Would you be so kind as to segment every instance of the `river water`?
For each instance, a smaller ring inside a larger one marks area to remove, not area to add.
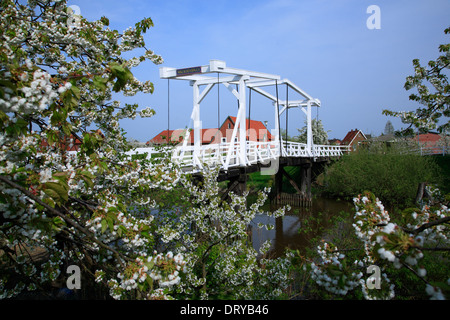
[[[293,207],[281,218],[275,218],[265,215],[259,215],[255,217],[251,226],[252,240],[253,246],[257,251],[266,240],[272,240],[272,253],[276,256],[282,255],[287,248],[298,250],[302,253],[310,246],[315,244],[311,242],[313,238],[320,236],[324,229],[330,225],[330,218],[336,215],[342,214],[343,211],[353,213],[355,208],[351,202],[319,197],[313,199],[312,207],[307,208]],[[258,223],[270,224],[276,226],[271,230],[257,227]],[[272,205],[267,205],[264,209],[271,212],[278,208]],[[307,232],[300,232],[302,230]]]

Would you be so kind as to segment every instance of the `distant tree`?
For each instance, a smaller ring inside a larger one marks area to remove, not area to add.
[[[316,144],[327,144],[328,142],[328,132],[330,131],[325,131],[325,130],[321,121],[321,120],[312,119],[311,127],[312,125],[313,143]],[[296,129],[299,131],[299,135],[294,138],[296,142],[297,141],[299,142],[306,143],[307,141],[307,127],[306,125],[302,128],[300,129]],[[306,120],[305,123],[306,124]]]
[[[394,128],[391,122],[392,121],[388,121],[385,126],[384,133],[386,135],[394,134]]]
[[[282,128],[281,127],[280,132],[282,139],[289,141],[293,140],[292,139],[292,137],[285,131],[287,130]]]
[[[137,148],[145,147],[146,146],[145,142],[142,142],[138,140],[133,138],[129,138],[129,143],[132,147]]]
[[[389,110],[383,110],[383,114],[401,118],[402,122],[409,124],[408,128],[403,131],[411,133],[413,127],[420,129],[422,128],[430,130],[435,129],[442,133],[450,127],[450,120],[438,126],[438,123],[443,117],[448,118],[450,115],[450,86],[448,80],[448,71],[450,67],[450,44],[444,44],[439,46],[439,50],[442,54],[435,60],[429,61],[427,67],[422,66],[418,59],[414,59],[413,63],[415,74],[407,77],[404,87],[407,90],[417,88],[417,94],[412,94],[408,97],[411,101],[415,101],[425,106],[424,108],[419,108],[415,111],[404,111],[396,112]],[[446,28],[444,32],[450,34],[450,28]]]

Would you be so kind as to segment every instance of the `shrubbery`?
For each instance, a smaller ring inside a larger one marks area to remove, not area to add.
[[[419,183],[424,182],[435,184],[440,184],[440,169],[431,158],[405,152],[404,148],[396,146],[389,147],[383,146],[377,146],[370,148],[360,148],[358,151],[345,155],[340,159],[327,167],[324,179],[325,188],[325,192],[332,196],[341,197],[350,199],[356,195],[368,190],[374,193],[385,203],[391,205],[411,205],[414,201],[417,189]]]

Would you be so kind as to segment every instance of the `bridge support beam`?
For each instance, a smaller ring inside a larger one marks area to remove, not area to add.
[[[311,181],[312,177],[311,173],[312,165],[311,163],[306,163],[305,165],[301,166],[301,185],[300,189],[301,193],[305,195],[309,199],[311,199]]]
[[[300,164],[300,185],[298,185],[294,179],[285,171],[284,165],[280,164],[278,172],[275,175],[275,190],[272,200],[272,204],[279,204],[283,205],[287,204],[295,206],[304,207],[312,205],[311,184],[312,175],[311,172],[312,166],[311,162],[307,161],[307,162]],[[286,177],[289,182],[294,188],[297,192],[294,194],[283,193],[283,177]]]
[[[227,190],[221,195],[222,201],[228,200],[229,198],[229,193],[232,192],[238,195],[242,196],[246,190],[247,188],[247,184],[248,176],[246,171],[244,167],[243,169],[239,170],[239,174],[233,175],[229,177],[228,178]]]

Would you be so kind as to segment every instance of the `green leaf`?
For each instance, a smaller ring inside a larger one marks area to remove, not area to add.
[[[52,229],[57,230],[61,230],[62,227],[66,226],[66,224],[64,220],[60,217],[56,217],[52,219]]]
[[[81,95],[80,89],[77,87],[73,85],[72,85],[70,89],[68,90],[72,93],[73,97],[77,99],[78,100],[80,99]]]
[[[44,193],[46,194],[53,200],[57,199],[58,201],[54,201],[56,202],[60,201],[59,200],[60,198],[58,194],[55,190],[51,189],[44,189]]]
[[[153,22],[151,18],[145,18],[139,22],[135,24],[136,32],[137,36],[139,36],[142,34],[140,33],[145,33],[149,28],[154,26]]]
[[[111,232],[115,231],[114,230],[114,223],[113,219],[109,218],[106,219],[106,220],[108,224],[110,231]]]
[[[56,203],[55,202],[52,198],[48,197],[50,198],[44,198],[43,201],[45,203],[50,206],[50,207],[55,208]],[[45,209],[44,207],[40,205],[36,205],[36,207],[39,211],[43,211]]]
[[[108,226],[108,224],[106,220],[107,219],[103,219],[102,221],[101,219],[101,225],[102,229],[101,227],[101,231],[103,234],[106,230]]]
[[[84,182],[87,188],[89,188],[93,187],[94,183],[93,182],[94,177],[93,174],[88,171],[80,171],[78,175]]]
[[[106,91],[107,87],[108,79],[103,78],[99,76],[95,76],[93,80],[93,83],[94,85],[99,91],[104,92]]]
[[[116,79],[117,79],[113,87],[113,91],[118,92],[125,87],[125,86],[129,81],[133,79],[133,75],[129,69],[117,63],[111,63],[109,67],[110,67],[111,73],[110,81]]]
[[[57,180],[64,184],[64,187],[68,189],[67,182],[69,174],[68,172],[59,172],[54,174],[53,175],[52,177]]]
[[[105,26],[109,26],[109,19],[107,17],[103,16],[103,18],[102,16],[100,20]]]
[[[47,141],[49,145],[53,145],[58,139],[58,138],[57,134],[53,131],[49,131],[48,133],[47,131]]]
[[[68,188],[67,184],[61,181],[57,182],[55,182],[49,181],[51,182],[46,182],[44,185],[44,192],[53,199],[56,203],[60,203],[65,202],[68,200]]]
[[[120,238],[121,237],[122,237],[123,234],[126,234],[127,230],[125,226],[121,225],[120,225],[117,231],[117,232]]]

